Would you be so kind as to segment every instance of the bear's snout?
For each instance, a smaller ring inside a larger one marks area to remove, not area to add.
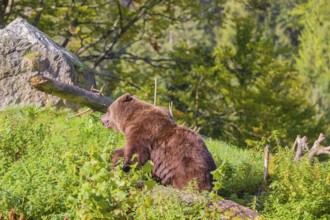
[[[106,119],[108,118],[104,116],[100,118],[100,122],[107,128],[111,127],[110,126],[110,123],[108,119]]]

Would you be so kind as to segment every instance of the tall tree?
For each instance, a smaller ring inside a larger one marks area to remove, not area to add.
[[[330,124],[330,43],[330,6],[328,0],[318,0],[314,1],[310,0],[305,4],[301,5],[295,9],[294,13],[301,16],[301,22],[304,28],[299,38],[300,42],[299,53],[296,60],[296,67],[299,72],[307,77],[308,81],[312,84],[313,89],[310,95],[312,103],[316,105],[318,108],[319,117],[326,121],[326,123]],[[330,126],[328,126],[327,132],[330,133]]]

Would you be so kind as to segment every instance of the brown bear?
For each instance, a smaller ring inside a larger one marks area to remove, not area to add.
[[[107,113],[102,116],[100,120],[106,128],[111,128],[124,134],[126,141],[126,146],[115,151],[112,160],[116,165],[120,157],[123,157],[123,171],[129,171],[129,165],[137,162],[141,167],[150,159],[154,165],[152,172],[155,177],[164,185],[172,184],[174,188],[183,189],[189,181],[194,180],[196,181],[200,190],[211,190],[213,186],[212,181],[212,175],[210,172],[216,169],[215,163],[202,138],[193,131],[183,126],[177,125],[174,120],[169,111],[165,108],[155,106],[141,100],[136,97],[126,93],[109,106]],[[132,160],[134,154],[138,155]]]

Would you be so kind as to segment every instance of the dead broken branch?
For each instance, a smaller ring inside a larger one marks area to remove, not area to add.
[[[261,186],[260,186],[258,191],[257,196],[261,196],[261,194],[263,190],[267,185],[268,178],[269,164],[270,154],[269,150],[269,146],[267,146],[269,145],[265,146],[264,151],[264,165],[263,182]]]
[[[324,139],[325,141],[325,136],[321,133],[318,138],[314,143],[308,154],[308,157],[311,158],[314,156],[318,156],[322,154],[330,154],[330,146],[326,147],[321,146],[320,144]]]
[[[73,85],[66,84],[50,78],[40,75],[31,78],[29,82],[35,88],[46,93],[57,96],[61,98],[69,100],[89,107],[94,110],[102,112],[106,112],[108,107],[113,101],[112,99],[104,96],[98,93],[96,94]]]
[[[305,135],[302,139],[299,134],[296,139],[292,148],[293,151],[297,151],[296,152],[294,160],[297,161],[299,161],[302,156],[306,153],[308,153],[308,158],[311,159],[312,157],[317,156],[324,154],[330,154],[330,146],[327,147],[321,146],[321,142],[325,140],[325,138],[324,134],[321,133],[318,138],[314,143],[311,149],[309,149],[307,139],[307,138]]]

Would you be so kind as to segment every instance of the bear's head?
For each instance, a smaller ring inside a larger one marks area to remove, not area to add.
[[[136,98],[131,95],[132,94],[126,93],[120,97],[114,102],[109,106],[107,111],[100,119],[101,123],[107,128],[111,128],[116,131],[124,132],[125,127],[126,123],[127,120],[132,113],[132,109],[134,109],[132,102]]]

